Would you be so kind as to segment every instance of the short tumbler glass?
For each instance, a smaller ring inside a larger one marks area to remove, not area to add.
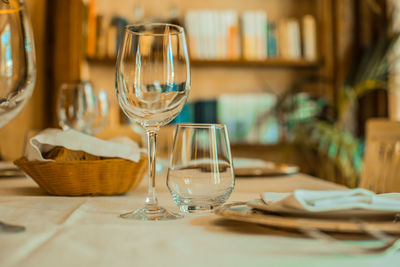
[[[179,124],[176,129],[171,157],[167,175],[167,185],[172,195],[174,200],[179,207],[181,211],[194,213],[201,212],[211,212],[226,201],[233,191],[235,180],[228,136],[226,126],[222,124]]]

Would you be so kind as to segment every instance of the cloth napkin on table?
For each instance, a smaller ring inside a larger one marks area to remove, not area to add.
[[[374,192],[360,188],[348,190],[328,190],[324,191],[310,190],[296,190],[292,193],[278,193],[266,192],[261,194],[263,201],[274,208],[288,208],[312,212],[318,212],[338,210],[357,209],[379,210],[388,211],[400,211],[400,193],[380,194],[375,194]]]
[[[25,151],[25,156],[29,161],[33,161],[37,160],[42,161],[53,161],[50,159],[44,159],[42,156],[42,152],[44,153],[49,151],[56,146],[61,146],[71,150],[82,151],[96,156],[107,157],[116,157],[136,162],[139,162],[140,158],[140,153],[143,152],[139,147],[137,143],[126,137],[119,137],[106,141],[84,134],[74,130],[46,129],[35,136],[28,140]]]

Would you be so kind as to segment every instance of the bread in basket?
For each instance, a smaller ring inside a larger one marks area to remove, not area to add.
[[[70,196],[99,195],[114,195],[123,194],[139,186],[147,168],[147,163],[145,155],[141,156],[139,162],[135,162],[120,158],[105,158],[92,155],[82,151],[74,151],[68,150],[62,147],[55,147],[43,157],[55,159],[52,161],[29,161],[24,157],[13,162],[27,174],[43,189],[51,195]]]

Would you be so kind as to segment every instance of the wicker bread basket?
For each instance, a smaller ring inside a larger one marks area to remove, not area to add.
[[[147,168],[146,157],[142,156],[139,162],[137,163],[123,159],[104,159],[100,160],[68,161],[59,162],[57,161],[29,161],[23,157],[13,162],[27,174],[43,189],[51,195],[68,196],[99,195],[114,195],[123,194],[139,185]]]

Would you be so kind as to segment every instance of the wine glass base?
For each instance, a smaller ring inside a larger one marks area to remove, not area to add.
[[[216,205],[208,204],[202,204],[200,205],[180,205],[179,208],[182,211],[180,212],[189,213],[213,213],[215,209],[219,207],[221,205],[215,204]]]
[[[169,211],[162,207],[154,207],[150,209],[146,207],[145,207],[134,211],[126,213],[120,215],[121,218],[128,219],[147,221],[148,221],[171,220],[184,218],[181,214]]]

